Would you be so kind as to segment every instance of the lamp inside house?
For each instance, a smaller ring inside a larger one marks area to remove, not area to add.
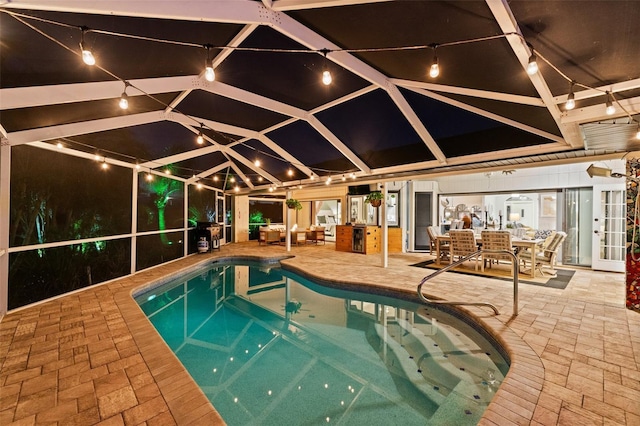
[[[509,218],[509,220],[513,223],[513,227],[515,228],[517,223],[521,218],[520,214],[518,213],[510,213]]]

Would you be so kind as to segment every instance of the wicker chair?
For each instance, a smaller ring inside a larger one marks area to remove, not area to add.
[[[461,230],[450,230],[449,234],[451,238],[450,259],[449,264],[453,263],[455,257],[461,258],[478,251],[473,230],[469,229],[465,229]],[[478,258],[476,254],[476,260],[475,269],[477,270]]]
[[[512,251],[511,233],[508,231],[487,231],[483,230],[481,233],[482,243],[482,250],[505,250]],[[514,265],[513,258],[509,255],[505,253],[488,253],[482,252],[482,271],[484,272],[487,260],[489,260],[491,266],[492,259],[499,263],[500,260],[507,260],[511,265],[511,273],[513,273],[513,267]]]
[[[556,276],[555,266],[557,255],[562,243],[567,235],[565,232],[558,231],[553,236],[549,242],[543,248],[542,253],[537,253],[534,261],[532,258],[532,253],[528,251],[519,252],[518,258],[523,264],[523,269],[526,268],[527,261],[535,268],[539,270],[542,276],[545,275],[543,267],[547,267],[551,269],[551,276]]]
[[[440,228],[435,226],[427,226],[427,234],[429,239],[430,245],[430,255],[436,255],[437,251],[437,237],[441,235]],[[450,248],[450,244],[446,242],[440,241],[440,257],[444,258],[449,256]]]

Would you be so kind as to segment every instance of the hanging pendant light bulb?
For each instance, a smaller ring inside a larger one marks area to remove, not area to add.
[[[527,42],[527,46],[530,48],[531,54],[528,60],[528,64],[526,70],[529,75],[533,75],[537,73],[539,69],[538,67],[537,60],[533,46]]]
[[[640,140],[640,124],[639,122],[636,135],[636,139]]]
[[[207,56],[205,64],[205,79],[210,82],[213,82],[215,79],[215,72],[213,66],[213,62],[211,58],[210,57],[210,53],[211,45],[205,45],[205,46],[207,50]]]
[[[565,105],[565,109],[567,110],[571,110],[575,108],[575,96],[573,90],[573,82],[571,82],[570,90],[568,95],[566,104]]]
[[[201,123],[200,128],[197,138],[197,143],[199,144],[203,144],[204,142],[203,130],[203,126]]]
[[[123,92],[119,101],[119,107],[124,110],[128,109],[128,97],[126,93],[127,92]]]
[[[119,101],[119,105],[121,109],[125,110],[128,109],[128,97],[126,93],[126,90],[129,85],[128,81],[124,81],[124,83],[125,87],[123,92]]]
[[[616,110],[611,100],[611,96],[609,92],[606,92],[607,99],[606,102],[606,109],[605,111],[607,115],[612,115],[614,114]]]
[[[256,167],[260,167],[261,165],[261,161],[258,159],[256,159],[254,163],[254,164]]]
[[[435,78],[439,76],[439,67],[438,60],[436,52],[437,45],[435,46],[434,47],[434,53],[432,63],[429,70],[429,75],[431,78]]]
[[[290,167],[287,172],[287,174],[289,177],[293,176],[294,173],[292,169]]]
[[[331,84],[332,82],[332,77],[327,65],[327,59],[328,49],[323,49],[322,52],[324,56],[324,62],[322,76],[322,83],[327,86]]]
[[[81,27],[81,40],[79,45],[81,50],[82,58],[84,63],[91,66],[95,65],[96,61],[95,58],[90,50],[85,48],[84,43],[84,35],[87,30],[87,28],[85,27]]]

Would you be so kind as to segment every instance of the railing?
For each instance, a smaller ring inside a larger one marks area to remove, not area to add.
[[[436,271],[422,279],[417,288],[418,295],[423,302],[429,304],[456,305],[483,306],[490,307],[496,315],[499,315],[499,311],[493,304],[486,302],[466,302],[458,301],[432,300],[425,297],[422,293],[422,286],[431,279],[441,274],[450,270],[468,260],[484,253],[495,254],[507,254],[511,256],[513,264],[513,282],[514,286],[513,305],[513,316],[518,315],[518,284],[519,264],[517,256],[511,250],[478,250]]]

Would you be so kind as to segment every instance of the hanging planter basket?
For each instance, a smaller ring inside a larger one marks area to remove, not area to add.
[[[383,200],[383,196],[381,192],[379,191],[375,191],[370,193],[366,196],[364,201],[371,204],[372,206],[376,208],[380,206]]]
[[[287,199],[285,202],[286,206],[290,209],[293,209],[298,210],[302,209],[302,205],[301,204],[298,200],[294,199]]]

